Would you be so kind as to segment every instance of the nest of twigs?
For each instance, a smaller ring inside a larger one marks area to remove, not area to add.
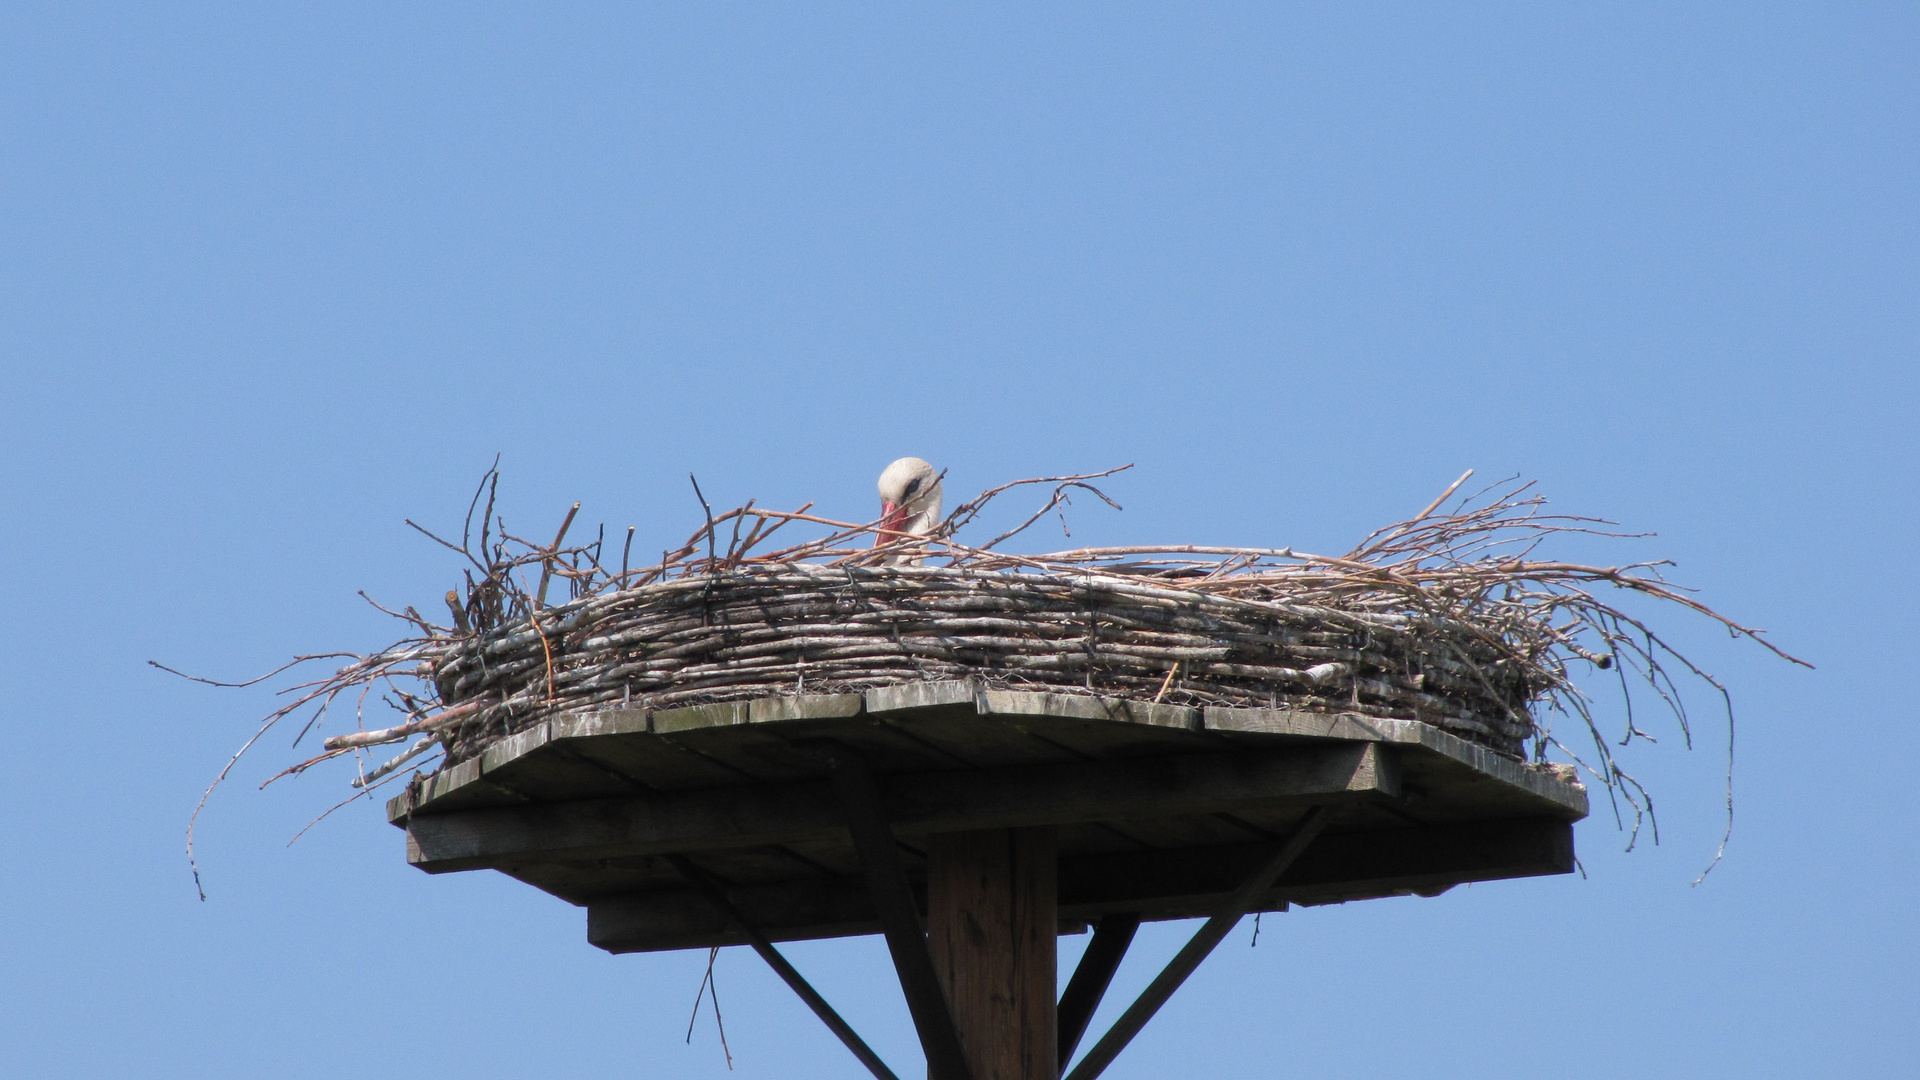
[[[986,683],[1189,704],[1282,706],[1421,720],[1511,756],[1545,756],[1556,715],[1578,718],[1595,751],[1582,765],[1640,812],[1644,793],[1620,767],[1574,678],[1580,669],[1615,669],[1631,704],[1633,684],[1652,691],[1688,729],[1673,674],[1689,674],[1725,691],[1614,600],[1621,592],[1689,609],[1788,658],[1755,631],[1718,614],[1662,578],[1660,561],[1596,567],[1535,557],[1542,542],[1564,533],[1623,537],[1598,519],[1549,514],[1531,485],[1511,481],[1459,496],[1464,476],[1417,516],[1379,531],[1340,557],[1277,549],[1167,545],[1010,554],[1000,547],[1081,490],[1110,501],[1090,483],[1115,472],[1018,481],[983,493],[926,536],[889,535],[876,521],[863,524],[746,506],[716,516],[701,498],[705,521],[684,544],[647,567],[632,568],[630,528],[615,570],[603,528],[591,543],[567,544],[578,503],[548,543],[510,535],[495,510],[499,473],[490,469],[471,503],[459,544],[417,528],[467,561],[462,587],[446,594],[445,626],[410,608],[391,612],[415,632],[320,679],[290,688],[292,702],[269,716],[248,746],[279,721],[310,709],[302,736],[345,694],[359,707],[378,689],[404,722],[327,739],[325,752],[280,776],[350,753],[362,763],[353,782],[363,793],[408,765],[454,764],[557,712],[614,706],[662,708],[776,694],[852,691],[902,681],[967,678]],[[995,496],[1037,484],[1052,496],[1020,526],[974,547],[959,538]],[[770,551],[770,539],[795,522],[826,535]],[[412,742],[384,764],[365,758],[366,747]]]
[[[855,691],[903,681],[970,678],[996,687],[1023,686],[1190,704],[1285,705],[1426,720],[1517,757],[1533,728],[1526,709],[1537,688],[1530,671],[1458,621],[1390,610],[1201,591],[1148,572],[1126,581],[1115,574],[941,566],[784,564],[740,566],[608,592],[541,612],[539,631],[528,622],[444,655],[434,668],[441,701],[488,703],[447,729],[443,739],[453,761],[475,755],[496,739],[558,711],[614,704],[660,708],[785,693]]]

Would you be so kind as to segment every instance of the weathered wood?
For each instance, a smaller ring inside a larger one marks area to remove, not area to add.
[[[933,834],[928,838],[927,863],[928,944],[976,1080],[1055,1080],[1055,1010],[1057,911],[1055,837],[1050,827]]]
[[[528,796],[495,784],[481,773],[481,759],[476,757],[453,766],[424,782],[417,798],[410,792],[397,797],[389,805],[389,820],[403,827],[417,806],[431,802],[435,809],[457,810],[525,804],[532,801]]]
[[[1057,823],[1062,919],[1083,921],[1122,911],[1157,919],[1205,914],[1245,876],[1265,841],[1297,826],[1303,805],[1325,797],[1347,800],[1341,835],[1323,837],[1259,903],[1261,909],[1413,893],[1431,896],[1461,882],[1568,872],[1572,866],[1571,823],[1588,810],[1584,789],[1550,770],[1523,765],[1418,722],[1291,709],[1155,707],[1090,696],[986,689],[960,681],[906,683],[861,694],[771,698],[716,708],[654,712],[616,707],[554,718],[408,790],[388,804],[391,819],[410,830],[411,858],[430,872],[491,866],[588,909],[590,941],[619,952],[741,942],[658,856],[691,855],[725,882],[728,895],[776,940],[872,933],[880,928],[822,764],[798,743],[825,737],[855,745],[875,767],[881,806],[908,844],[899,854],[916,889],[923,879],[917,849],[930,833]]]
[[[1565,820],[1546,817],[1377,832],[1323,834],[1250,909],[1269,912],[1293,904],[1320,904],[1398,895],[1434,895],[1460,883],[1573,872],[1572,828]],[[1138,912],[1150,921],[1209,916],[1273,848],[1268,844],[1244,844],[1211,849],[1124,852],[1061,858],[1059,874],[1060,917],[1063,921],[1092,920],[1106,914]],[[683,888],[588,897],[588,940],[614,953],[744,944],[703,899]],[[821,877],[753,885],[726,885],[726,895],[772,940],[783,941],[877,933],[879,926],[865,888],[857,879]]]
[[[587,902],[587,941],[612,953],[621,953],[748,944],[748,940],[729,926],[726,919],[694,891],[685,888],[658,888],[641,892],[597,898]],[[773,942],[878,934],[881,929],[865,884],[857,879],[819,878],[755,886],[725,885],[724,894]]]
[[[789,696],[653,711],[617,707],[549,718],[390,801],[389,819],[408,830],[409,860],[432,873],[491,867],[587,908],[589,942],[614,953],[751,943],[881,1077],[886,1069],[773,949],[772,942],[884,932],[935,1080],[1057,1080],[1124,952],[1123,930],[1144,921],[1211,915],[1210,922],[1071,1075],[1092,1080],[1243,912],[1407,894],[1434,895],[1463,882],[1571,872],[1572,822],[1587,814],[1586,790],[1560,772],[1515,761],[1420,722],[1286,708],[1192,708],[1081,694],[1002,690],[953,681],[903,683],[858,694]],[[1055,932],[1096,919],[1103,924],[1059,1006],[1053,1005]],[[1341,830],[1299,850],[1337,805]]]
[[[749,702],[748,723],[763,723],[790,720],[832,719],[856,716],[865,711],[865,700],[862,694],[804,694],[755,699]]]
[[[1096,924],[1093,935],[1060,998],[1057,1008],[1057,1033],[1056,1075],[1065,1069],[1112,980],[1142,920],[1135,913],[1117,913],[1101,917]]]
[[[554,737],[563,725],[547,722],[528,729],[487,750],[479,759],[483,776],[490,782],[536,802],[629,795],[647,791],[648,786],[634,778],[598,762],[584,759]]]
[[[1332,807],[1319,807],[1312,810],[1290,838],[1269,848],[1269,854],[1208,920],[1124,1012],[1071,1072],[1066,1074],[1066,1080],[1095,1080],[1243,916],[1257,905],[1260,898],[1318,836],[1336,811]]]
[[[833,784],[862,866],[869,892],[927,1060],[930,1080],[972,1080],[972,1074],[952,1013],[934,966],[914,895],[900,863],[895,841],[882,811],[873,778],[857,754],[828,744],[820,749],[831,768]]]
[[[654,733],[662,739],[736,770],[758,783],[779,783],[819,777],[826,771],[817,757],[800,752],[769,729],[769,723],[753,723],[750,700],[655,711],[650,719]]]
[[[965,679],[923,682],[903,682],[871,689],[863,692],[867,713],[884,714],[957,707],[970,711],[975,709],[979,690]]]
[[[752,779],[740,771],[694,753],[652,733],[651,718],[646,709],[608,709],[553,720],[552,745],[556,750],[571,753],[630,777],[654,790],[682,790],[740,784]]]
[[[1000,770],[910,774],[877,778],[880,804],[893,829],[904,835],[1185,814],[1340,798],[1392,797],[1398,790],[1393,761],[1374,744],[1357,743],[1305,747],[1282,752],[1199,755],[1075,763]],[[533,859],[584,859],[826,840],[844,835],[845,824],[827,783],[810,783],[718,789],[418,815],[409,821],[409,861],[432,873],[474,869]]]
[[[876,716],[876,722],[974,767],[1002,767],[1086,760],[1086,756],[1033,734],[1027,724],[1005,718],[984,719],[970,711],[962,715],[956,710],[927,710],[908,715]]]
[[[988,690],[979,695],[978,711],[982,714],[1085,719],[1183,731],[1203,730],[1202,710],[1192,707],[1157,704],[1124,698],[1048,692]]]
[[[479,758],[463,763],[389,802],[389,818],[399,825],[411,814],[602,794],[605,778],[579,771],[582,760],[659,791],[822,778],[819,768],[789,744],[796,738],[834,737],[859,747],[880,773],[948,769],[964,763],[989,767],[1173,753],[1197,753],[1333,742],[1380,742],[1415,750],[1409,766],[1430,776],[1435,814],[1460,820],[1487,815],[1494,803],[1520,814],[1549,812],[1548,805],[1576,819],[1589,811],[1584,788],[1544,769],[1522,764],[1420,722],[1291,709],[1227,708],[1189,709],[1081,695],[976,690],[966,682],[907,683],[858,695],[810,695],[659,712],[613,709],[553,719],[545,736],[509,739],[488,751],[484,775]],[[518,785],[515,774],[523,763],[555,754],[580,759]],[[581,791],[567,789],[568,775],[580,777]],[[651,735],[653,720],[671,732]],[[851,711],[864,699],[864,714]]]
[[[1420,721],[1376,718],[1353,713],[1330,713],[1311,710],[1209,707],[1204,710],[1203,725],[1207,731],[1231,735],[1266,736],[1290,736],[1313,740],[1374,741],[1413,746],[1466,767],[1471,771],[1452,770],[1451,775],[1464,782],[1500,785],[1559,807],[1573,817],[1585,817],[1589,809],[1585,788]]]
[[[1531,818],[1441,826],[1324,835],[1300,859],[1271,897],[1274,907],[1287,900],[1304,904],[1335,899],[1344,895],[1436,894],[1460,883],[1573,872],[1572,826],[1556,818]],[[1061,905],[1065,915],[1081,919],[1106,909],[1120,896],[1154,913],[1202,911],[1207,900],[1232,890],[1257,864],[1268,844],[1242,844],[1217,847],[1083,856],[1062,863]]]
[[[1028,691],[983,691],[977,706],[982,721],[1023,726],[1032,735],[1084,757],[1100,758],[1198,752],[1226,747],[1226,741],[1203,730],[1201,709],[1179,706],[1160,705],[1123,698]]]

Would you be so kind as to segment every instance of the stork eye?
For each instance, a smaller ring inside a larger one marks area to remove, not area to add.
[[[916,477],[907,483],[904,489],[904,496],[910,498],[915,494],[922,482],[922,478]]]

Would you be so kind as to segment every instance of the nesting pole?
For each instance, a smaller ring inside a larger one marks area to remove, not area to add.
[[[927,841],[928,944],[974,1080],[1053,1080],[1058,1075],[1056,1026],[1057,844],[1053,826],[932,834]]]
[[[902,1080],[779,952],[775,942],[883,933],[934,1080],[1096,1080],[1245,913],[1389,896],[1435,895],[1459,883],[1572,871],[1572,823],[1587,812],[1585,790],[1555,771],[1530,767],[1417,721],[1285,708],[1191,707],[1047,692],[1003,691],[955,681],[893,684],[859,694],[784,696],[668,710],[614,709],[548,719],[411,788],[388,805],[391,820],[408,831],[408,860],[431,874],[493,867],[586,908],[589,942],[616,953],[742,944],[754,947],[877,1080]],[[1205,923],[1103,1033],[1089,1024],[1141,921],[1201,917]],[[1095,932],[1056,1005],[1055,934],[1090,925]]]

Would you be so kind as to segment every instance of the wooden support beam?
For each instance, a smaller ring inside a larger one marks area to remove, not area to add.
[[[1324,829],[1335,809],[1323,807],[1314,809],[1288,839],[1276,847],[1266,862],[1236,891],[1177,954],[1071,1072],[1066,1074],[1065,1080],[1095,1080],[1249,910],[1257,900]]]
[[[891,956],[927,1059],[930,1080],[973,1080],[950,1007],[936,973],[914,896],[901,864],[895,840],[883,815],[873,777],[857,753],[828,743],[820,750],[830,765],[832,782],[839,798]]]
[[[1572,824],[1551,817],[1507,819],[1325,835],[1301,856],[1287,876],[1283,893],[1294,902],[1309,903],[1341,895],[1384,895],[1393,892],[1435,894],[1461,882],[1569,873],[1575,868]],[[1271,848],[1266,842],[1139,853],[1088,854],[1068,860],[1062,868],[1062,904],[1065,917],[1085,917],[1087,906],[1109,910],[1111,900],[1130,895],[1138,898],[1143,910],[1170,909],[1192,911],[1192,899],[1225,897],[1253,873]]]
[[[875,778],[876,802],[896,836],[1241,810],[1399,795],[1398,774],[1390,752],[1373,743],[1350,743],[1267,751],[1179,755],[998,769],[888,775]],[[832,785],[817,783],[722,788],[412,815],[408,822],[408,859],[430,873],[505,867],[536,860],[589,859],[841,840],[847,834]]]
[[[1054,996],[1057,958],[1056,839],[1053,827],[934,834],[929,840],[927,851],[928,942],[968,1061],[977,1080],[1057,1080]]]
[[[1117,913],[1102,916],[1096,925],[1091,939],[1060,998],[1057,1009],[1058,1048],[1056,1056],[1056,1073],[1064,1071],[1113,978],[1142,920],[1137,913]]]
[[[847,1023],[725,896],[718,883],[683,856],[670,855],[666,857],[697,890],[741,932],[756,951],[878,1080],[900,1080]]]
[[[1433,826],[1378,832],[1325,834],[1302,855],[1281,883],[1258,900],[1255,910],[1270,910],[1288,902],[1315,903],[1411,893],[1435,894],[1456,883],[1573,872],[1572,825],[1550,817]],[[1177,850],[1129,852],[1063,857],[1060,862],[1060,910],[1063,919],[1095,919],[1112,912],[1135,912],[1151,919],[1204,917],[1250,875],[1272,850],[1268,843]],[[687,889],[611,895],[588,900],[589,943],[614,952],[646,951],[747,943],[703,898]],[[875,933],[880,930],[868,892],[859,881],[823,877],[728,886],[727,896],[773,941]]]

